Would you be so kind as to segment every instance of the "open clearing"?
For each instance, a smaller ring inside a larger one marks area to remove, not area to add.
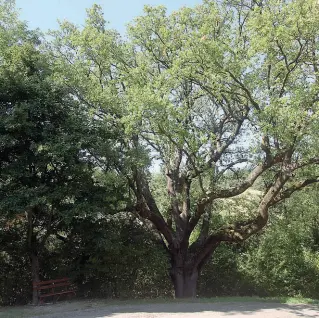
[[[110,304],[100,301],[84,301],[62,302],[52,305],[47,305],[35,307],[29,306],[8,308],[8,307],[0,309],[0,318],[18,318],[22,317],[47,318],[56,318],[60,317],[67,318],[75,317],[84,318],[105,318],[109,317],[116,318],[221,318],[219,317],[247,318],[251,317],[258,318],[294,318],[298,317],[315,318],[319,318],[319,306],[314,304],[285,304],[267,301],[257,301],[238,300],[234,301],[221,301],[211,302],[207,301],[173,302],[157,303],[145,302],[129,304],[124,303]]]

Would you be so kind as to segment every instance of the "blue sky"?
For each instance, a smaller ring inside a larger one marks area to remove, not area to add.
[[[20,8],[20,16],[22,20],[27,20],[30,29],[39,28],[43,31],[47,31],[49,29],[54,29],[58,28],[57,19],[63,20],[65,19],[79,25],[84,24],[86,13],[85,9],[90,7],[95,3],[96,3],[102,6],[106,20],[110,22],[110,26],[123,33],[125,32],[125,25],[135,17],[139,15],[143,12],[143,6],[147,4],[154,5],[165,5],[170,12],[184,6],[194,6],[197,4],[201,3],[201,0],[16,0],[16,4],[17,8]]]

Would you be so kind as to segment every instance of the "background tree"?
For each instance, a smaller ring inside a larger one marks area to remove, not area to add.
[[[83,214],[88,215],[94,212],[104,213],[106,208],[111,209],[111,203],[106,197],[106,183],[102,184],[93,174],[95,168],[88,160],[86,150],[93,141],[93,136],[100,128],[89,124],[88,117],[78,103],[71,95],[67,87],[53,82],[48,56],[39,49],[39,36],[35,33],[27,30],[25,25],[17,20],[12,3],[5,1],[0,11],[9,10],[2,18],[0,39],[3,44],[1,50],[0,82],[2,89],[0,95],[0,210],[4,228],[8,231],[19,223],[18,230],[23,236],[23,240],[31,265],[32,281],[40,281],[40,269],[39,258],[44,251],[48,238],[62,230],[62,225],[71,222],[73,218]],[[37,303],[37,293],[33,292],[33,302]],[[104,147],[106,147],[108,137],[104,134]],[[112,181],[112,187],[116,190],[116,185]]]
[[[311,297],[318,292],[318,233],[318,223],[317,225],[318,209],[316,206],[318,186],[316,186],[312,189],[308,189],[277,206],[270,220],[269,228],[260,236],[256,242],[252,242],[246,246],[239,258],[239,269],[256,287],[264,290],[267,296],[279,295],[284,296],[289,296],[302,295],[305,297]]]

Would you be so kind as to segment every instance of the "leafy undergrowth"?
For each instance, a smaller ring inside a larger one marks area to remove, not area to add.
[[[236,302],[262,302],[284,304],[302,304],[319,305],[319,300],[297,297],[264,298],[254,297],[217,297],[213,298],[180,299],[166,299],[162,298],[158,299],[130,300],[95,300],[97,299],[86,300],[62,301],[55,304],[50,303],[42,306],[33,306],[29,305],[25,306],[7,307],[0,307],[0,318],[25,318],[37,316],[43,316],[54,312],[56,314],[68,312],[80,312],[84,310],[96,309],[97,310],[102,309],[108,306],[121,306],[130,305],[151,304],[191,302],[194,303],[214,303],[227,302],[231,303]]]

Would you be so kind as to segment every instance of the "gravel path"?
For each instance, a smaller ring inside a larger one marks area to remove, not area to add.
[[[30,316],[36,318],[72,318],[76,317],[83,318],[106,318],[110,317],[115,318],[209,318],[219,318],[223,317],[242,318],[295,318],[299,317],[314,318],[319,318],[319,307],[315,305],[306,305],[302,304],[298,305],[291,305],[274,303],[252,302],[223,302],[219,303],[177,303],[155,304],[127,305],[95,306],[94,304],[88,304],[81,308],[72,308],[49,306],[42,307],[43,312],[39,312],[34,316]]]

